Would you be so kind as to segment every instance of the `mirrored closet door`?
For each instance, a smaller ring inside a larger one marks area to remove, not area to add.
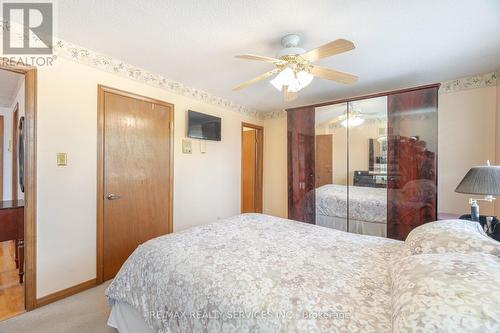
[[[287,110],[288,134],[288,206],[289,218],[330,228],[361,234],[404,239],[411,230],[417,226],[436,219],[437,196],[436,185],[437,133],[437,95],[438,85],[434,85],[359,98]]]
[[[348,189],[349,231],[354,233],[377,236],[387,237],[387,155],[388,151],[387,138],[387,96],[349,102],[349,111],[347,120],[345,124],[348,134],[347,149],[349,153],[347,162],[349,185]]]
[[[348,207],[347,203],[348,199],[348,178],[347,165],[348,157],[347,153],[348,131],[342,124],[346,122],[348,117],[348,102],[320,107],[315,108],[315,141],[316,161],[315,165],[316,187],[315,193],[316,201],[316,224],[323,226],[345,231],[348,231]]]

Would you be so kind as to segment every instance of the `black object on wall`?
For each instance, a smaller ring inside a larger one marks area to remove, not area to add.
[[[25,189],[24,188],[24,160],[25,154],[24,150],[25,124],[25,118],[23,115],[20,119],[19,124],[19,136],[18,151],[19,157],[18,155],[19,171],[19,182],[21,191],[24,193]]]

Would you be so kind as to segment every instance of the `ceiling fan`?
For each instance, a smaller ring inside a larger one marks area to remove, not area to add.
[[[275,65],[275,68],[261,75],[240,84],[234,87],[233,92],[247,87],[257,82],[275,75],[277,76],[269,82],[284,94],[284,101],[290,101],[297,98],[297,92],[304,88],[312,81],[314,76],[346,84],[352,84],[359,80],[357,76],[347,73],[315,65],[311,62],[327,57],[349,51],[355,48],[354,44],[350,41],[343,39],[338,39],[312,50],[306,52],[305,50],[299,47],[300,36],[292,34],[283,37],[281,42],[284,48],[277,53],[277,58],[249,54],[237,55],[236,58],[267,62]]]
[[[349,110],[349,116],[346,110],[340,115],[326,122],[329,124],[335,125],[339,123],[344,127],[356,127],[364,123],[365,120],[370,119],[381,119],[385,117],[377,112],[362,112],[361,108],[354,102],[351,102],[351,106]]]

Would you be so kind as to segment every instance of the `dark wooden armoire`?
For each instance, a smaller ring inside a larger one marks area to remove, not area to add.
[[[383,96],[387,96],[387,143],[388,147],[387,162],[387,237],[404,240],[412,229],[424,223],[437,220],[437,115],[439,83],[425,86],[364,96],[290,109],[287,110],[288,142],[288,218],[314,224],[316,220],[315,173],[315,108],[324,106],[363,100]],[[414,133],[425,131],[425,141]]]

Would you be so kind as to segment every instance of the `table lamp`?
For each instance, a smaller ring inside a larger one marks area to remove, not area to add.
[[[495,200],[494,196],[500,195],[500,166],[491,166],[488,160],[486,166],[480,166],[472,167],[459,184],[454,192],[461,193],[479,195],[484,195],[485,197],[480,199],[472,198],[468,199],[471,206],[471,220],[475,221],[479,221],[479,208],[478,201],[483,201],[492,202]]]

